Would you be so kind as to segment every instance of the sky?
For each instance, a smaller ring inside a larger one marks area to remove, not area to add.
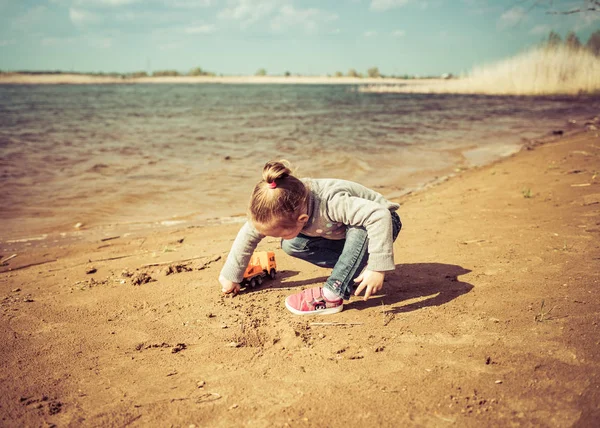
[[[573,10],[587,2],[578,0],[330,0],[0,0],[0,71],[33,71],[120,72],[175,70],[185,74],[196,67],[222,75],[251,75],[264,68],[269,75],[293,74],[326,75],[339,71],[346,74],[351,68],[363,73],[376,66],[383,75],[403,75],[432,76],[447,73],[457,74],[513,56],[539,43],[552,29],[563,37],[573,30],[584,44],[592,32],[600,29],[600,12],[553,14],[548,12]]]

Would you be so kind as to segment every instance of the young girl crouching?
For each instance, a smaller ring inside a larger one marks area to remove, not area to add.
[[[397,210],[399,205],[387,200],[380,194],[357,183],[338,179],[314,179],[293,177],[288,161],[273,161],[267,163],[263,170],[263,179],[254,187],[249,208],[249,219],[240,229],[219,277],[223,293],[238,294],[245,269],[258,243],[267,236],[281,238],[283,250],[288,254],[324,268],[332,268],[331,274],[322,286],[303,290],[286,298],[285,305],[295,315],[339,313],[343,308],[343,301],[349,299],[351,294],[360,295],[364,290],[364,301],[382,289],[385,273],[394,270],[393,244],[402,226]]]

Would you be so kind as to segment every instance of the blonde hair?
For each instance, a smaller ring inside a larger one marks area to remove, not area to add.
[[[308,189],[300,180],[293,176],[290,163],[284,159],[277,161],[270,161],[265,164],[262,174],[263,179],[255,186],[249,205],[249,213],[252,220],[261,224],[270,224],[274,222],[285,225],[293,225],[306,206],[308,198]]]

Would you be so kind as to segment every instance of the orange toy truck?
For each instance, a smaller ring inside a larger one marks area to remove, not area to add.
[[[276,275],[276,264],[274,251],[262,251],[260,252],[255,252],[251,258],[243,277],[242,285],[254,288],[258,285],[262,284],[264,278],[268,275],[271,279],[275,279]]]

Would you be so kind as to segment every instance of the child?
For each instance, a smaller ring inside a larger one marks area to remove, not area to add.
[[[263,179],[254,188],[249,207],[249,219],[239,231],[219,278],[224,294],[238,294],[245,269],[257,245],[265,236],[282,238],[282,249],[288,254],[325,268],[333,268],[331,274],[323,286],[304,290],[286,298],[285,305],[294,315],[339,313],[343,308],[343,300],[348,300],[353,291],[356,296],[364,291],[364,300],[382,289],[385,272],[394,270],[393,244],[402,226],[397,211],[399,205],[386,200],[382,195],[354,182],[335,179],[299,179],[293,176],[288,161],[273,161],[267,163],[263,170]]]

